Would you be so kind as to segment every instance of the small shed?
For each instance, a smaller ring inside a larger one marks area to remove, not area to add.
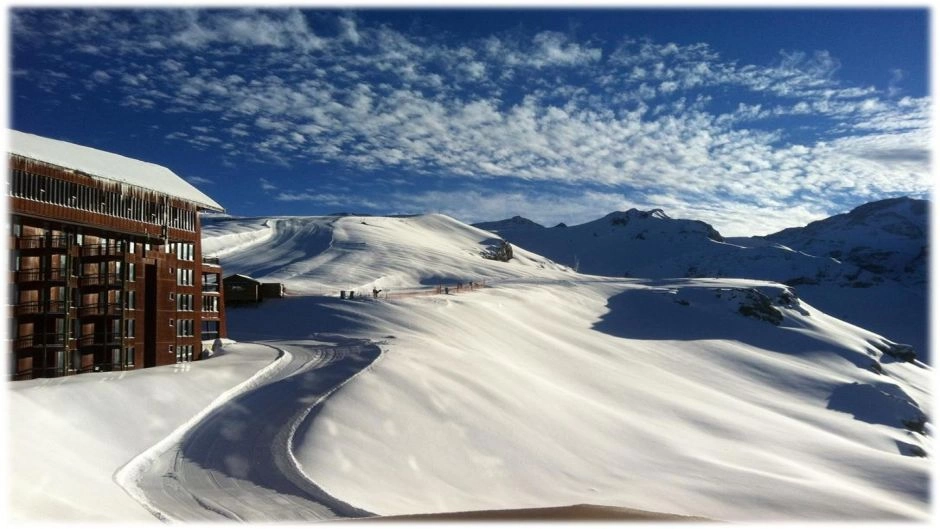
[[[226,303],[236,303],[257,302],[262,300],[261,283],[251,277],[240,274],[235,274],[223,278],[223,284],[224,298]]]
[[[283,283],[261,283],[261,298],[283,298],[285,293],[285,288]]]

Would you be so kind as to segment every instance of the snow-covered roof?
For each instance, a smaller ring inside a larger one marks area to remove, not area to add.
[[[175,197],[194,203],[201,207],[213,210],[224,211],[223,207],[172,171],[162,166],[87,147],[14,130],[9,130],[8,152],[13,154],[69,169],[80,171],[97,178],[123,183]]]

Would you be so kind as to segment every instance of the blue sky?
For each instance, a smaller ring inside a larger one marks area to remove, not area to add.
[[[378,9],[338,10],[282,7],[268,10],[171,8],[138,10],[13,8],[10,12],[10,127],[158,163],[176,171],[236,215],[316,215],[343,211],[382,214],[441,212],[471,223],[522,215],[547,225],[584,223],[616,210],[662,208],[671,216],[704,220],[726,235],[762,234],[810,222],[872,200],[903,195],[926,198],[930,190],[929,10],[923,9],[641,9],[621,6],[596,9]]]

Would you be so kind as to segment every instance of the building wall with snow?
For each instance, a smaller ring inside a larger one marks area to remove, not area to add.
[[[220,206],[166,168],[90,148],[10,130],[9,161],[10,249],[10,367],[12,379],[58,376],[95,371],[125,370],[199,360],[203,341],[225,336],[224,299],[219,285],[222,272],[217,260],[202,259],[199,210],[222,210]]]

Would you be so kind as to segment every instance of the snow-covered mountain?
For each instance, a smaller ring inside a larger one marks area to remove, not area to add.
[[[370,290],[374,287],[385,290],[466,282],[476,277],[499,279],[517,277],[530,268],[567,270],[548,259],[520,249],[509,264],[480,257],[501,242],[492,234],[470,226],[443,215],[423,215],[400,217],[347,216],[238,218],[212,217],[203,224],[203,254],[221,257],[226,274],[241,273],[268,282],[283,282],[293,294],[335,294],[340,290]]]
[[[478,228],[490,230],[512,243],[584,273],[614,277],[639,277],[654,278],[677,277],[754,277],[756,270],[761,270],[762,278],[781,282],[796,281],[800,278],[834,273],[838,263],[831,259],[821,259],[775,246],[763,244],[757,247],[729,243],[716,229],[704,222],[671,218],[662,210],[641,211],[633,209],[623,212],[614,212],[594,221],[575,226],[560,225],[550,229],[519,217],[503,221],[475,224]]]
[[[857,268],[858,274],[855,281],[859,287],[891,281],[923,288],[927,284],[928,256],[927,244],[929,217],[929,201],[904,197],[878,201],[862,205],[849,212],[811,223],[805,227],[791,228],[763,237],[769,241],[784,245],[792,249],[816,255],[830,257]]]
[[[614,212],[602,218],[582,225],[547,228],[520,217],[501,221],[476,224],[521,247],[585,273],[616,277],[732,277],[770,280],[796,287],[800,296],[833,315],[912,345],[922,358],[929,359],[926,280],[927,264],[927,201],[904,198],[869,203],[848,213],[813,223],[804,228],[792,228],[770,236],[726,239],[706,222],[670,218],[663,210]]]
[[[441,215],[409,217],[340,217],[214,218],[206,221],[204,249],[220,256],[225,271],[285,282],[290,296],[227,310],[229,334],[240,344],[226,346],[222,354],[194,365],[11,383],[12,508],[16,519],[119,519],[134,516],[131,498],[154,503],[171,519],[283,520],[299,514],[297,475],[354,509],[384,515],[595,504],[732,521],[829,520],[926,520],[930,515],[931,369],[889,339],[827,315],[784,284],[754,279],[716,278],[646,279],[585,275],[516,246],[509,262],[490,259],[499,242],[494,234]],[[445,294],[341,301],[338,289],[379,287],[409,293],[452,281],[474,281],[487,287]],[[274,410],[307,405],[307,410],[287,425],[269,425],[276,413],[244,414],[245,404],[236,400],[216,431],[205,423],[233,398],[234,386]],[[327,341],[378,345],[382,354],[350,376],[347,347],[320,348],[290,364],[275,351],[294,351]],[[260,447],[290,469],[291,483],[254,481],[252,455]],[[596,225],[599,239],[639,224],[670,220],[661,214],[617,214]],[[682,230],[661,229],[705,253],[708,244],[722,245],[702,223],[689,222]],[[188,462],[187,471],[146,473],[148,461]],[[176,406],[160,395],[183,392],[189,384],[199,385],[194,398]],[[202,424],[179,458],[158,458]],[[275,382],[284,366],[301,364],[308,371]],[[318,384],[340,374],[345,381],[325,395]],[[182,506],[173,506],[182,486],[194,491]],[[91,495],[81,484],[94,483],[95,512],[86,511]],[[154,406],[151,420],[140,421],[139,406]],[[74,465],[75,446],[92,456]],[[284,432],[259,442],[258,434]],[[793,257],[832,263],[831,258]],[[652,223],[645,239],[655,241]]]

